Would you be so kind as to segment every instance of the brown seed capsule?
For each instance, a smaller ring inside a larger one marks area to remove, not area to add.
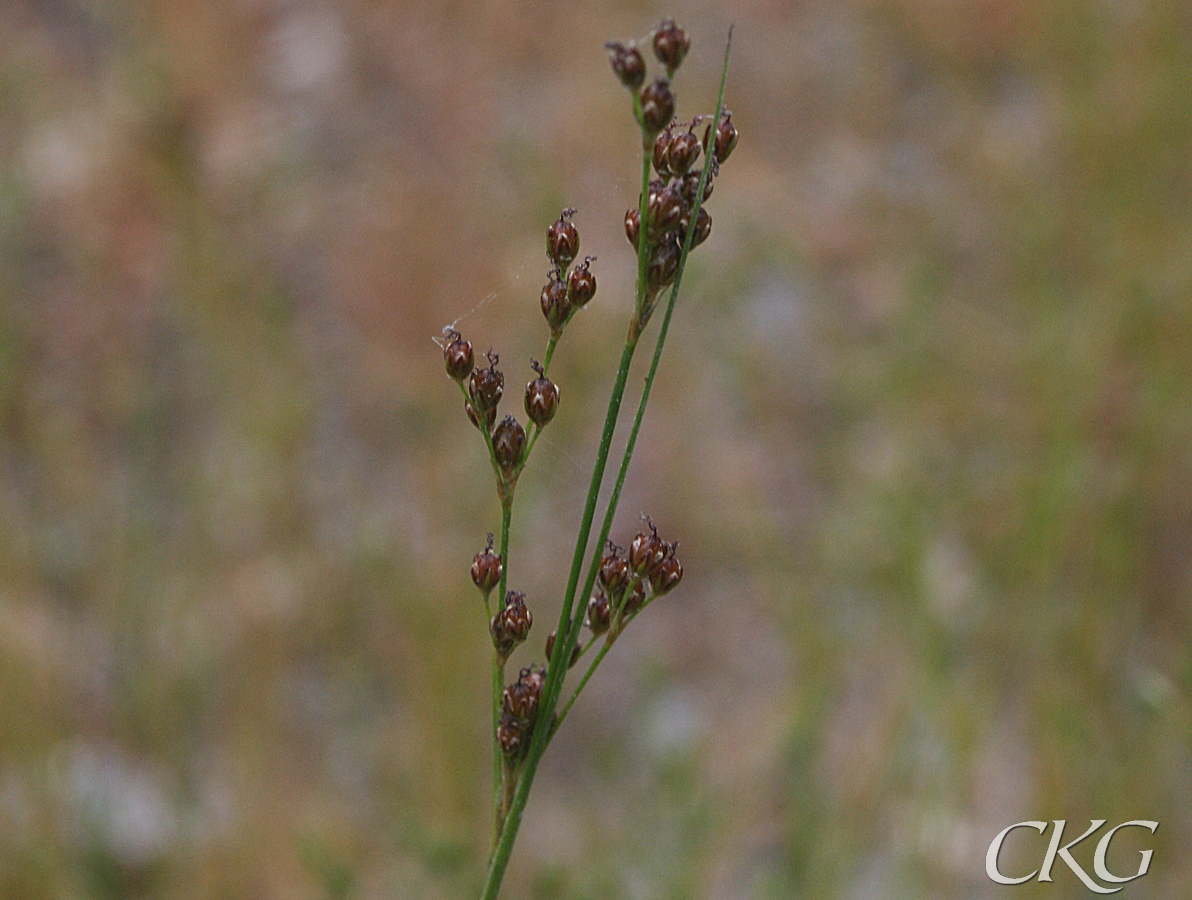
[[[650,222],[651,234],[660,235],[672,229],[677,225],[682,214],[682,199],[680,191],[675,186],[661,187],[662,182],[657,181],[652,183],[648,199],[648,205],[647,210]],[[660,186],[658,190],[653,189],[655,184]]]
[[[632,541],[629,551],[629,560],[631,567],[635,574],[648,577],[658,568],[667,553],[667,545],[661,540],[653,523],[647,519],[650,532],[639,532]]]
[[[497,740],[503,752],[512,759],[517,756],[521,749],[523,736],[521,721],[511,716],[504,716],[501,721],[496,733]]]
[[[584,261],[570,272],[568,279],[568,300],[573,308],[581,308],[589,302],[595,294],[597,286],[595,276],[591,272],[589,267],[591,262],[595,261],[596,257],[585,257]]]
[[[627,586],[631,577],[631,573],[628,560],[619,554],[619,549],[610,543],[610,552],[604,556],[598,574],[599,579],[601,584],[610,595],[617,597]]]
[[[501,556],[493,552],[493,535],[489,532],[486,548],[475,556],[471,568],[472,579],[477,587],[486,595],[499,584],[503,568]]]
[[[682,177],[690,170],[700,154],[700,141],[692,132],[688,131],[676,135],[669,140],[666,156],[670,169],[675,176]]]
[[[632,90],[636,90],[643,83],[646,72],[645,62],[640,52],[633,46],[627,47],[618,42],[609,42],[604,45],[609,52],[610,64],[617,77],[624,85]]]
[[[507,415],[497,426],[492,435],[493,451],[498,465],[505,474],[509,474],[520,462],[526,439],[526,434],[524,429],[512,415]]]
[[[524,402],[527,415],[540,428],[549,423],[554,416],[557,409],[559,398],[559,388],[545,376],[543,368],[536,360],[531,360],[531,366],[537,372],[539,377],[527,383]]]
[[[552,631],[546,640],[545,653],[549,660],[553,652],[557,632]],[[568,664],[568,668],[573,667],[580,657],[581,653],[581,648],[577,645],[573,647],[570,660]]]
[[[682,28],[678,27],[673,19],[668,18],[661,21],[655,30],[653,45],[655,56],[667,67],[668,76],[672,74],[681,64],[690,46],[690,40]]]
[[[548,228],[547,235],[547,248],[548,256],[559,266],[566,267],[577,256],[580,243],[578,231],[570,219],[575,213],[575,209],[567,208],[562,211],[559,219]]]
[[[697,247],[705,241],[710,234],[712,223],[711,215],[701,205],[696,220],[696,226],[692,241],[692,248]],[[690,220],[688,215],[684,215],[680,220],[678,228],[680,240],[685,240]]]
[[[683,179],[680,186],[680,191],[686,206],[693,207],[698,191],[700,172],[690,172]],[[711,172],[709,172],[709,177],[705,187],[703,199],[706,202],[712,193],[713,187]]]
[[[464,340],[458,331],[451,329],[447,334],[447,342],[444,347],[444,357],[446,370],[449,376],[455,380],[461,381],[473,371],[474,359],[472,345]]]
[[[611,606],[607,596],[602,592],[593,596],[589,602],[587,612],[587,625],[594,635],[598,636],[607,632],[611,623]]]
[[[675,99],[667,79],[659,77],[644,89],[641,94],[641,114],[643,127],[651,139],[673,119]]]
[[[647,287],[654,292],[661,289],[672,283],[677,273],[680,254],[680,249],[675,240],[669,237],[655,247],[648,262],[647,275]]]
[[[625,220],[625,229],[626,235],[630,243],[637,250],[640,231],[640,213],[638,209],[631,209],[626,211]]]
[[[668,554],[654,573],[650,577],[651,588],[656,596],[660,596],[670,591],[682,580],[683,568],[674,551],[677,546],[677,541],[668,548]]]
[[[469,379],[469,395],[472,405],[477,413],[495,410],[501,398],[503,391],[504,377],[502,373],[495,368],[500,358],[490,350],[487,355],[490,364],[488,368],[478,368],[473,371]]]
[[[540,300],[542,311],[553,332],[558,332],[563,328],[570,314],[571,308],[568,299],[566,285],[560,276],[559,268],[555,267],[550,273],[548,281],[542,290]]]
[[[658,175],[665,179],[671,178],[673,173],[668,160],[668,152],[672,137],[669,128],[659,133],[654,143],[653,152],[653,166]]]
[[[622,623],[629,616],[638,611],[643,607],[645,599],[645,589],[642,581],[634,581],[632,587],[621,602],[622,604]]]
[[[715,146],[714,151],[716,163],[722,163],[726,161],[738,142],[739,134],[731,119],[731,112],[726,110],[715,132]],[[708,150],[709,140],[713,129],[710,123],[704,134],[703,145],[705,152]]]
[[[504,687],[502,699],[502,710],[505,715],[529,722],[534,720],[537,710],[539,696],[524,679],[519,677],[518,681]]]
[[[478,429],[483,431],[490,432],[495,424],[497,411],[495,407],[488,410],[484,415],[485,425],[481,425],[480,417],[477,414],[470,400],[465,400],[464,403],[466,414],[473,425]]]
[[[490,631],[496,651],[503,656],[508,656],[512,649],[526,639],[532,625],[532,616],[525,604],[525,595],[515,591],[507,591],[505,607],[494,616],[490,623]]]

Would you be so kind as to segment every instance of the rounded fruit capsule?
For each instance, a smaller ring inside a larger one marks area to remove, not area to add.
[[[668,74],[672,74],[681,64],[690,46],[690,40],[682,28],[678,27],[673,19],[668,18],[661,21],[655,30],[653,42],[654,53],[658,60],[666,66]]]
[[[498,585],[503,569],[501,556],[493,552],[493,535],[489,533],[486,548],[475,556],[471,567],[471,574],[473,582],[483,593],[487,594]]]
[[[674,115],[675,99],[667,79],[660,76],[640,93],[642,125],[652,138],[672,121]]]
[[[550,258],[561,267],[566,267],[578,254],[580,242],[578,231],[570,219],[575,213],[575,209],[567,208],[562,211],[559,219],[548,228],[547,235],[547,251]]]
[[[512,415],[507,415],[497,426],[492,433],[492,442],[494,455],[498,465],[505,474],[509,474],[519,464],[526,439],[526,434],[524,429]]]
[[[559,388],[547,378],[541,365],[532,359],[531,366],[537,372],[538,377],[527,384],[525,395],[525,408],[528,416],[540,429],[553,420],[559,401]]]
[[[622,84],[631,90],[635,90],[640,87],[644,80],[646,72],[645,62],[640,52],[633,46],[626,46],[618,42],[610,42],[604,45],[609,52],[610,64],[615,74]]]
[[[473,347],[468,341],[464,340],[458,331],[451,329],[447,335],[448,340],[444,347],[444,358],[447,374],[454,380],[461,381],[469,376],[474,366]]]
[[[589,265],[597,257],[585,257],[584,261],[569,273],[567,285],[567,295],[572,308],[581,308],[585,305],[594,297],[597,287],[595,276],[590,270]]]

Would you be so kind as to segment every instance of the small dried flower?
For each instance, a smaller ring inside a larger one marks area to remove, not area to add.
[[[578,231],[570,219],[575,213],[575,209],[567,208],[562,211],[559,219],[548,228],[547,235],[547,248],[548,256],[559,266],[566,267],[578,254],[580,242]]]
[[[497,653],[506,658],[514,647],[525,641],[531,629],[533,618],[525,603],[525,594],[514,591],[508,591],[506,597],[504,608],[495,615],[490,623],[490,631]]]
[[[668,153],[672,137],[669,128],[658,134],[653,146],[653,166],[658,175],[664,179],[668,179],[674,174],[669,163]]]
[[[604,45],[609,52],[610,64],[615,74],[624,85],[632,90],[639,88],[644,80],[646,72],[645,62],[640,52],[633,46],[626,46],[618,42],[610,42]]]
[[[542,311],[553,332],[559,332],[565,324],[570,314],[571,309],[567,294],[567,287],[560,275],[560,271],[556,266],[549,274],[548,281],[544,286],[541,292],[540,300]]]
[[[472,345],[464,339],[458,331],[451,329],[447,334],[448,341],[444,347],[444,358],[446,370],[449,376],[458,382],[469,376],[473,369],[474,361]]]
[[[675,176],[682,177],[689,171],[700,155],[700,141],[690,130],[674,136],[668,143],[666,158],[671,171]]]
[[[726,161],[738,142],[739,134],[731,119],[731,112],[726,110],[715,130],[715,142],[714,151],[715,159],[718,164]],[[704,134],[703,145],[706,152],[713,129],[710,123]]]
[[[681,252],[679,247],[673,238],[668,238],[654,248],[648,263],[647,274],[647,287],[652,291],[657,291],[671,284],[676,276]]]
[[[493,451],[498,465],[506,475],[512,472],[519,464],[526,439],[526,434],[524,429],[512,415],[507,415],[497,426],[492,435]]]
[[[595,261],[596,257],[586,257],[582,263],[572,270],[568,278],[568,300],[573,308],[581,308],[589,302],[596,293],[597,286],[595,277],[591,272],[589,267],[591,262]]]
[[[486,413],[497,408],[503,392],[504,378],[503,374],[495,368],[500,358],[490,350],[487,355],[490,364],[488,368],[478,368],[473,371],[469,379],[469,396],[473,407],[476,412]]]
[[[693,207],[697,196],[700,178],[700,172],[690,172],[682,179],[680,191],[686,206]],[[707,201],[712,194],[713,184],[710,171],[705,187],[703,200]]]
[[[711,215],[707,212],[705,207],[701,206],[696,218],[696,226],[692,241],[692,248],[699,246],[710,236],[712,221]],[[690,221],[689,215],[685,215],[680,221],[678,228],[681,239],[685,240]]]
[[[493,534],[489,533],[487,537],[487,547],[475,556],[471,568],[472,579],[476,586],[486,595],[499,584],[503,568],[501,556],[493,552]]]
[[[647,210],[652,234],[662,234],[672,229],[677,225],[682,214],[682,197],[680,192],[675,186],[666,186],[660,181],[653,181],[650,186]]]
[[[690,47],[690,40],[682,28],[678,27],[673,19],[668,18],[661,21],[655,30],[653,45],[655,55],[666,67],[669,76],[679,67]]]
[[[647,519],[649,532],[639,532],[632,541],[629,551],[629,558],[630,564],[635,574],[648,577],[657,569],[667,554],[667,546],[661,539],[654,524]]]
[[[530,364],[539,377],[527,383],[524,402],[527,415],[540,428],[549,423],[554,416],[557,409],[559,398],[559,388],[545,376],[542,366],[533,359]]]
[[[678,545],[677,541],[668,545],[667,554],[658,567],[650,576],[651,587],[654,595],[660,596],[670,591],[682,580],[683,568],[675,553]]]
[[[631,209],[626,211],[625,220],[625,229],[626,235],[630,243],[636,251],[638,245],[640,230],[640,213],[638,209]]]
[[[522,747],[523,731],[521,723],[517,718],[510,716],[503,716],[497,729],[496,736],[502,751],[511,759],[518,755]]]
[[[496,420],[496,415],[497,411],[495,407],[488,410],[484,415],[484,423],[482,426],[480,418],[470,400],[465,400],[464,404],[466,414],[473,425],[478,429],[490,433]]]
[[[594,635],[598,636],[607,632],[611,623],[611,606],[607,595],[600,591],[590,599],[587,611],[587,625]]]
[[[601,584],[610,595],[617,596],[627,587],[631,577],[631,573],[628,560],[620,554],[619,548],[610,542],[610,551],[604,556],[598,573],[598,577]]]
[[[675,99],[667,79],[660,76],[641,92],[641,111],[643,127],[651,139],[671,121],[674,115]]]

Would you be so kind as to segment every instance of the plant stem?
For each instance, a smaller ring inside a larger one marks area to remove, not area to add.
[[[490,852],[495,851],[503,823],[505,805],[503,799],[505,777],[504,754],[497,738],[505,676],[505,663],[494,646],[492,669],[492,717],[494,824],[493,837]],[[502,573],[499,580],[497,608],[498,613],[504,609],[508,571],[508,549],[513,497],[501,497],[502,521],[500,541],[500,554]]]

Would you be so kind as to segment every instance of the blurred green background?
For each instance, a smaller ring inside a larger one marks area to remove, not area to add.
[[[643,34],[664,14],[676,15],[694,43],[677,83],[680,117],[712,111],[724,35],[737,25],[727,102],[743,135],[712,196],[713,236],[693,259],[614,534],[624,544],[645,511],[682,543],[686,580],[619,641],[544,760],[506,883],[509,898],[1072,898],[1090,896],[1062,864],[1053,883],[1000,888],[986,878],[983,855],[994,833],[1022,819],[1067,819],[1074,839],[1092,818],[1158,820],[1157,835],[1121,833],[1109,864],[1125,873],[1153,846],[1151,872],[1119,896],[1185,900],[1192,892],[1192,8],[1185,0],[913,0],[570,4],[505,0],[413,6],[364,0],[8,0],[0,5],[0,896],[7,898],[468,898],[476,893],[489,830],[488,634],[466,567],[500,520],[486,457],[431,339],[454,319],[477,347],[501,352],[512,411],[547,336],[536,302],[545,273],[544,228],[571,204],[601,290],[564,337],[553,371],[564,399],[519,489],[510,570],[539,622],[517,664],[538,658],[557,606],[625,322],[634,268],[620,218],[637,197],[635,131],[600,44]],[[1045,840],[1021,831],[1002,859],[1011,874],[1037,867]]]

